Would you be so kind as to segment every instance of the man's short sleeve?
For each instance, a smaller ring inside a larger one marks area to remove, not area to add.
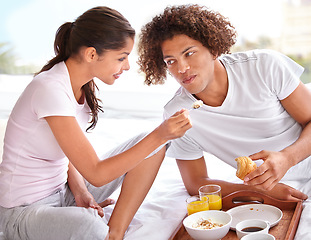
[[[263,56],[262,60],[264,64],[261,66],[265,66],[267,75],[268,76],[272,76],[270,80],[269,77],[266,78],[268,86],[269,84],[271,89],[277,95],[279,100],[282,100],[289,96],[298,86],[300,81],[300,77],[304,70],[305,69],[285,55],[274,51],[268,51],[268,54],[261,56]]]
[[[170,145],[167,151],[166,155],[173,158],[183,160],[195,160],[202,157],[203,155],[203,151],[199,146],[199,145],[185,135],[183,137],[176,139],[172,140]]]

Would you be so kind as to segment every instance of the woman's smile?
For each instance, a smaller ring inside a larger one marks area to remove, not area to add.
[[[117,79],[121,76],[122,72],[120,73],[113,74],[113,76],[116,80]]]

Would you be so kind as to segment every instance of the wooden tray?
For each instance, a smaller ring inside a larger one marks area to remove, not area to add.
[[[295,202],[293,201],[282,201],[263,194],[258,192],[250,191],[238,191],[223,197],[223,210],[226,211],[234,207],[247,204],[258,203],[262,203],[272,205],[281,209],[283,213],[282,218],[278,224],[270,229],[269,233],[275,236],[276,240],[293,240],[297,229],[301,214],[302,210],[302,201]],[[186,231],[182,223],[182,221],[168,240],[193,240]],[[238,239],[235,231],[230,230],[223,240],[236,240]]]

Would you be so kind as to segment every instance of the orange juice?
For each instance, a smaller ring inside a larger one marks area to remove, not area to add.
[[[207,196],[209,199],[209,209],[212,210],[221,210],[222,208],[222,201],[221,196],[217,195],[205,195],[200,198],[204,201],[206,198]]]
[[[204,211],[209,210],[209,205],[208,200],[207,202],[205,197],[205,200],[200,200],[191,202],[187,204],[187,207],[188,215],[190,215],[196,212]]]

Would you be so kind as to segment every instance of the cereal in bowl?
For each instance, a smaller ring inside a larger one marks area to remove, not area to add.
[[[201,218],[195,223],[194,223],[192,227],[194,228],[201,229],[212,229],[216,228],[221,227],[224,225],[219,223],[213,222],[209,219],[205,219]]]

